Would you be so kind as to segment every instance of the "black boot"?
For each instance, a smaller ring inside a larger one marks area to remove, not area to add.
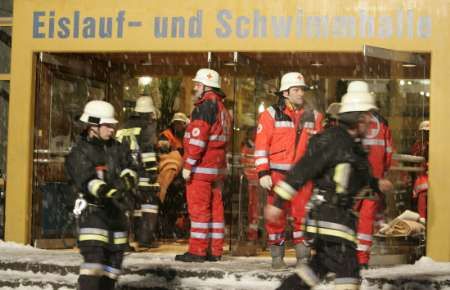
[[[206,256],[206,260],[210,262],[216,262],[221,261],[222,256],[216,256],[209,254]]]
[[[292,274],[282,281],[281,285],[275,290],[308,290],[312,288],[307,285],[307,284],[303,282],[301,278],[296,274]]]
[[[189,253],[190,252],[186,252],[186,253],[180,255],[176,255],[175,258],[176,261],[189,262],[205,262],[206,260],[206,256],[201,256]]]

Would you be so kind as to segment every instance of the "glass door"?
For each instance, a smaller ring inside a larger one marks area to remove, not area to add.
[[[430,84],[430,54],[398,51],[365,45],[363,53],[364,61],[364,80],[370,84],[372,91],[375,95],[380,114],[387,120],[392,133],[393,145],[393,161],[387,176],[394,184],[396,190],[391,194],[385,196],[385,207],[384,214],[386,221],[390,226],[379,232],[380,237],[378,246],[373,250],[393,249],[385,242],[389,242],[395,246],[402,242],[394,236],[404,236],[403,242],[412,249],[414,245],[418,245],[417,250],[410,253],[410,259],[414,260],[425,254],[425,237],[428,177],[428,148],[429,124]],[[411,234],[399,233],[394,230],[396,222],[395,218],[407,210],[413,212],[411,219],[415,223]]]

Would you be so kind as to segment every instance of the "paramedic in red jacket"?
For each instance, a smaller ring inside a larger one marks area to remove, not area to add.
[[[220,261],[222,255],[224,238],[224,214],[222,198],[222,182],[226,167],[226,161],[225,154],[231,131],[231,118],[223,103],[225,96],[220,89],[220,77],[216,71],[209,69],[199,69],[194,79],[195,103],[189,124],[186,129],[184,140],[184,165],[182,175],[186,182],[186,190],[188,207],[191,223],[191,228],[188,252],[174,258],[179,261],[188,262]]]
[[[257,170],[261,187],[269,191],[267,203],[272,205],[274,197],[272,189],[273,185],[283,178],[286,173],[305,153],[309,138],[322,129],[323,115],[309,107],[304,101],[304,97],[306,85],[302,74],[295,72],[283,74],[279,91],[280,98],[278,103],[267,108],[260,116],[257,130],[255,155],[256,159],[255,163]],[[295,246],[298,265],[309,258],[309,248],[305,245],[301,226],[306,202],[309,198],[312,191],[312,184],[310,183],[301,188],[302,194],[297,195],[286,207],[284,213],[278,223],[266,222],[266,229],[272,257],[272,269],[284,269],[286,265],[283,260],[284,256],[286,219],[286,211],[290,211],[294,221],[293,239]]]
[[[384,178],[391,165],[392,158],[393,144],[391,132],[387,120],[380,115],[377,110],[371,110],[371,122],[366,137],[361,141],[368,152],[368,157],[372,172],[373,177],[380,179]],[[384,220],[382,215],[384,199],[383,195],[379,193],[376,193],[365,196],[361,196],[356,207],[359,213],[357,232],[358,241],[357,248],[358,261],[362,268],[367,268],[370,257],[370,253],[373,237],[373,231],[375,220]]]

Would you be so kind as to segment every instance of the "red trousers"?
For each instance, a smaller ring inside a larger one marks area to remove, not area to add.
[[[305,207],[311,196],[312,192],[312,183],[308,182],[305,186],[300,189],[298,193],[290,202],[286,202],[283,212],[278,222],[274,223],[268,222],[266,221],[265,225],[268,236],[268,245],[280,245],[284,243],[285,239],[285,230],[287,223],[287,214],[291,214],[294,222],[293,227],[293,240],[294,244],[298,244],[304,240],[303,232],[301,228],[304,221],[305,213]],[[276,183],[284,178],[283,174],[276,171],[272,171],[271,175],[274,186]],[[267,204],[273,204],[275,192],[271,191],[267,199]]]
[[[426,219],[427,217],[427,191],[423,191],[423,192],[418,193],[417,202],[417,209],[420,216],[422,218]]]
[[[189,253],[197,255],[206,256],[208,249],[213,256],[221,256],[223,251],[224,235],[224,211],[222,199],[222,181],[211,182],[193,179],[187,183],[187,197],[188,211],[191,221],[191,229],[189,243]]]
[[[374,224],[378,209],[378,201],[371,199],[363,199],[358,203],[359,211],[359,216],[357,228],[357,237],[358,241],[357,248],[357,252],[358,262],[361,264],[368,264],[370,257],[370,252],[373,240],[373,232]]]

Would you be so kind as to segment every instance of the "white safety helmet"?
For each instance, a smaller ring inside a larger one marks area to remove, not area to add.
[[[215,88],[220,88],[220,78],[219,74],[215,70],[204,68],[198,70],[195,76],[192,80],[196,82],[202,83],[203,85]]]
[[[422,121],[419,125],[419,131],[429,131],[430,129],[430,122],[429,120],[426,120]]]
[[[358,112],[374,110],[378,109],[375,104],[374,96],[369,92],[369,87],[367,83],[363,81],[353,81],[348,85],[347,92],[343,97],[341,102],[341,106],[339,110],[339,114],[350,112]]]
[[[80,118],[80,121],[84,122],[84,123],[97,125],[104,124],[115,124],[119,122],[114,118],[115,111],[113,106],[109,103],[104,101],[98,100],[92,100],[87,103],[84,108],[83,113]]]
[[[182,112],[178,112],[174,114],[170,122],[171,123],[172,123],[176,121],[180,121],[186,124],[188,121],[188,120],[187,116],[183,113]]]
[[[306,87],[306,86],[303,75],[301,73],[297,72],[291,72],[284,74],[281,79],[281,82],[279,92],[282,92],[292,87],[298,86],[302,87]]]
[[[152,98],[149,96],[142,96],[137,99],[135,107],[135,112],[142,113],[152,113],[157,114],[157,111],[154,105]]]

